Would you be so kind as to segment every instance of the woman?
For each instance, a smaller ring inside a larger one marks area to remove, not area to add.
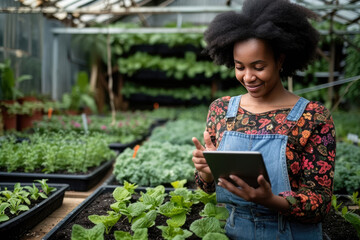
[[[333,184],[335,153],[335,131],[333,121],[329,112],[321,103],[307,100],[288,91],[283,87],[281,79],[291,76],[298,70],[303,70],[315,56],[319,35],[307,20],[316,16],[309,10],[285,0],[246,0],[241,13],[232,12],[220,14],[213,20],[205,34],[207,45],[205,50],[217,64],[223,64],[234,69],[237,80],[248,90],[243,96],[225,97],[215,100],[209,107],[206,130],[204,134],[205,148],[193,137],[196,148],[193,153],[193,161],[196,169],[195,179],[199,187],[208,192],[214,192],[216,187],[217,199],[219,203],[225,203],[230,215],[225,228],[227,235],[232,239],[323,239],[321,221],[330,210]],[[249,186],[241,179],[236,176],[230,176],[238,186],[232,184],[224,179],[219,179],[219,185],[215,186],[214,179],[203,155],[205,150],[261,151],[271,182],[266,181],[261,174],[257,179],[260,186],[255,189]]]

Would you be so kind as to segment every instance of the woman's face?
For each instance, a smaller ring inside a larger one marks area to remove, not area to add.
[[[247,90],[252,97],[258,98],[270,96],[270,93],[275,93],[278,88],[282,86],[279,73],[281,68],[283,58],[275,60],[273,52],[271,48],[264,40],[252,38],[247,40],[239,42],[234,45],[234,51],[233,51],[235,67],[235,74],[237,79]]]

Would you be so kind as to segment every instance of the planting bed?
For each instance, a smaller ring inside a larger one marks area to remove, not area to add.
[[[48,183],[62,183],[69,184],[69,190],[78,191],[86,191],[90,189],[98,183],[105,175],[112,166],[114,160],[110,160],[105,162],[97,167],[90,168],[88,172],[79,174],[80,173],[49,173],[47,174],[39,172],[28,173],[18,172],[0,172],[0,182],[31,182],[37,179],[48,179]]]
[[[64,198],[65,191],[68,187],[68,184],[48,184],[49,187],[55,187],[56,191],[52,192],[46,199],[39,199],[35,201],[29,206],[29,210],[20,213],[19,215],[10,217],[10,220],[0,223],[0,235],[2,239],[19,239],[27,231],[39,223],[49,215],[55,210],[61,206]],[[14,186],[14,183],[1,183],[0,185],[1,189],[8,188],[6,189],[12,190]],[[32,186],[32,183],[21,183],[21,186]],[[39,188],[40,188],[40,184],[34,184]]]
[[[114,186],[104,186],[99,188],[61,221],[42,239],[44,240],[71,239],[72,225],[78,224],[87,229],[94,227],[95,225],[89,221],[88,216],[93,214],[100,215],[106,215],[107,211],[111,210],[109,206],[116,201],[115,200],[112,193],[116,187]],[[157,226],[167,226],[166,220],[169,218],[158,214],[155,222],[155,226],[149,228],[148,231],[148,238],[153,240],[164,239],[161,235],[161,230],[156,227]],[[104,239],[114,239],[114,231],[125,231],[129,232],[131,229],[131,225],[126,217],[122,216],[118,222],[113,227],[110,234],[104,234]],[[191,212],[187,215],[185,224],[181,227],[184,229],[189,229],[191,223],[200,218],[199,213],[205,206],[201,203],[192,205]],[[130,202],[136,202],[140,196],[139,194],[135,194]],[[194,234],[186,239],[200,239]],[[145,188],[138,187],[137,192],[141,191],[146,192]],[[164,202],[168,201],[170,197],[166,197]],[[172,190],[174,189],[166,189],[166,193]]]
[[[106,215],[108,210],[112,210],[108,207],[115,202],[112,193],[116,186],[104,186],[100,188],[90,196],[81,204],[68,215],[43,238],[44,240],[67,239],[71,239],[72,228],[73,224],[78,224],[88,229],[94,227],[93,223],[89,221],[88,216],[93,214],[100,215]],[[336,214],[333,208],[323,223],[324,239],[339,240],[354,240],[358,239],[356,232],[353,226],[340,216]],[[148,229],[148,239],[155,240],[164,239],[161,235],[161,231],[156,226],[166,225],[167,217],[159,215],[156,220],[156,225]],[[104,239],[114,239],[113,233],[118,230],[130,232],[131,226],[125,217],[121,217],[121,218],[108,235],[104,235]],[[193,205],[192,210],[187,216],[186,224],[182,227],[185,229],[189,229],[190,224],[194,221],[200,218],[199,213],[203,208],[204,204],[196,204],[198,205]],[[344,202],[344,206],[349,205],[350,201],[345,198],[341,198],[339,201]],[[186,239],[201,239],[194,234]],[[359,214],[360,210],[355,210],[355,213]],[[145,192],[144,188],[141,189],[137,189]],[[132,201],[137,201],[134,197]],[[168,192],[171,189],[167,189]]]

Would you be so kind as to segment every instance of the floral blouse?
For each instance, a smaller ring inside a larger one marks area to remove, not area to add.
[[[288,139],[286,153],[288,172],[291,188],[291,192],[283,192],[279,194],[289,202],[291,208],[286,212],[282,213],[291,219],[303,222],[318,222],[322,220],[329,211],[331,207],[331,198],[332,196],[336,145],[334,124],[329,111],[321,103],[311,101],[306,107],[303,114],[295,125],[288,133]],[[235,122],[234,131],[242,132],[248,134],[276,134],[281,124],[291,110],[292,109],[279,109],[257,114],[253,114],[240,107]],[[210,133],[211,138],[215,146],[218,146],[226,129],[226,122],[225,117],[230,97],[224,97],[216,100],[210,105],[207,120],[206,130]],[[196,171],[195,180],[199,187],[208,192],[215,192],[215,182],[209,183],[205,182]]]

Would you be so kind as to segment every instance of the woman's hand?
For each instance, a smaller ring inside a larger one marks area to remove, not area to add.
[[[202,178],[207,182],[211,182],[213,181],[213,177],[209,167],[204,157],[203,152],[203,151],[210,150],[216,150],[216,148],[211,141],[210,135],[206,130],[204,133],[204,137],[205,147],[201,145],[201,144],[197,138],[193,137],[192,140],[194,143],[196,148],[193,152],[193,156],[192,160],[196,169],[198,170],[201,177]]]
[[[271,186],[269,182],[266,181],[263,175],[258,175],[257,181],[260,187],[255,188],[251,187],[244,181],[240,178],[234,175],[230,175],[230,178],[239,186],[237,187],[225,179],[220,177],[218,185],[224,188],[247,201],[253,202],[278,211],[285,211],[289,208],[289,204],[286,199],[279,196],[274,195],[271,190]]]

